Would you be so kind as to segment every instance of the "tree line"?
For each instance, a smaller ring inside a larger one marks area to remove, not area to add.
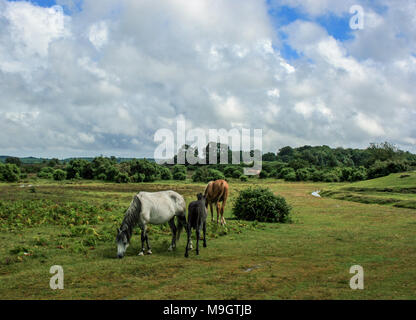
[[[327,146],[306,146],[295,148],[288,146],[281,148],[275,153],[270,152],[262,155],[262,169],[258,176],[262,179],[267,178],[284,179],[288,181],[321,181],[330,182],[349,181],[353,182],[385,176],[391,173],[407,171],[416,168],[416,155],[409,152],[403,152],[389,142],[378,144],[371,144],[367,149],[337,148],[331,148]],[[233,178],[245,181],[250,178],[243,174],[244,167],[251,167],[251,163],[231,164],[192,165],[187,162],[183,165],[177,163],[178,156],[175,156],[175,162],[171,165],[161,165],[145,159],[133,159],[120,162],[117,158],[99,156],[91,160],[81,159],[72,159],[66,163],[55,158],[36,164],[22,163],[19,158],[13,157],[7,158],[4,164],[0,162],[0,181],[14,182],[35,174],[38,178],[53,179],[59,181],[67,179],[81,179],[98,180],[121,183],[134,182],[151,182],[159,180],[186,180],[189,171],[194,182],[207,182],[212,180]],[[217,144],[217,159],[219,163],[221,153],[228,154],[229,163],[231,163],[233,153],[227,145]],[[180,151],[182,159],[186,159],[186,152],[197,152],[185,145]],[[208,163],[209,156],[207,145],[204,155]],[[249,155],[255,154],[252,149]]]

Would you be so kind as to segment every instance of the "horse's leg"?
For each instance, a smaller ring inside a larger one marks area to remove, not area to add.
[[[226,199],[224,199],[222,203],[221,210],[221,223],[225,225],[226,223],[224,216],[224,212],[226,201]]]
[[[174,216],[170,221],[169,219],[169,223],[172,233],[172,240],[171,245],[168,250],[168,251],[172,251],[175,247],[176,249],[176,234],[177,230],[174,219],[176,218]]]
[[[146,227],[144,226],[139,228],[141,228],[141,244],[142,248],[138,255],[141,256],[145,255],[144,254],[145,237],[145,231]]]
[[[206,221],[204,221],[203,224],[203,246],[206,247],[207,247],[206,238]]]
[[[196,255],[199,255],[199,248],[200,232],[200,226],[198,223],[196,230],[196,236],[197,240],[196,249]]]
[[[147,252],[148,254],[152,254],[151,248],[149,244],[148,234],[147,233],[147,229],[145,225],[145,239],[147,247]]]
[[[187,224],[186,228],[187,236],[187,244],[186,246],[185,257],[188,257],[189,256],[188,252],[191,248],[191,228],[190,224]]]
[[[218,202],[216,202],[216,206],[217,218],[217,225],[219,221],[220,209],[221,211],[220,204],[219,202]],[[221,223],[222,225],[222,220]]]
[[[213,207],[211,202],[209,203],[211,215],[211,221],[213,222],[214,221],[213,212]]]

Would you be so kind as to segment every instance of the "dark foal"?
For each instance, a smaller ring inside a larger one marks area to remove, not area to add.
[[[186,248],[185,257],[188,257],[188,251],[192,249],[191,234],[192,229],[196,229],[196,237],[197,241],[196,248],[196,254],[199,255],[199,244],[201,228],[203,231],[203,246],[207,248],[206,239],[206,223],[207,213],[205,205],[206,199],[204,195],[200,193],[197,196],[198,200],[190,203],[188,207],[188,222],[187,231],[188,239]]]

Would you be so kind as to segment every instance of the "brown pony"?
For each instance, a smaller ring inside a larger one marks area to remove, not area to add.
[[[206,199],[205,205],[207,209],[209,203],[210,207],[212,221],[214,221],[212,204],[215,203],[216,207],[217,215],[217,222],[218,224],[219,214],[221,214],[221,225],[226,224],[225,219],[223,215],[224,214],[224,210],[228,196],[228,189],[229,191],[228,183],[224,180],[215,180],[217,181],[212,181],[208,183],[205,190],[204,195]],[[222,202],[221,208],[219,202]]]

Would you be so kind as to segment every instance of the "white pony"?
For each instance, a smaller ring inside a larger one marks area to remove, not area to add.
[[[187,230],[186,213],[186,204],[184,198],[175,191],[164,191],[151,193],[149,192],[141,192],[134,196],[132,201],[126,213],[116,238],[117,246],[117,256],[122,259],[126,250],[129,245],[133,230],[137,224],[141,229],[141,238],[142,248],[138,255],[144,255],[144,243],[146,242],[148,255],[152,253],[149,243],[146,228],[147,224],[161,224],[169,222],[172,232],[172,242],[168,250],[171,251],[176,247],[176,240],[179,240],[180,234],[183,227]],[[178,218],[178,227],[176,227],[174,220],[176,215]]]

